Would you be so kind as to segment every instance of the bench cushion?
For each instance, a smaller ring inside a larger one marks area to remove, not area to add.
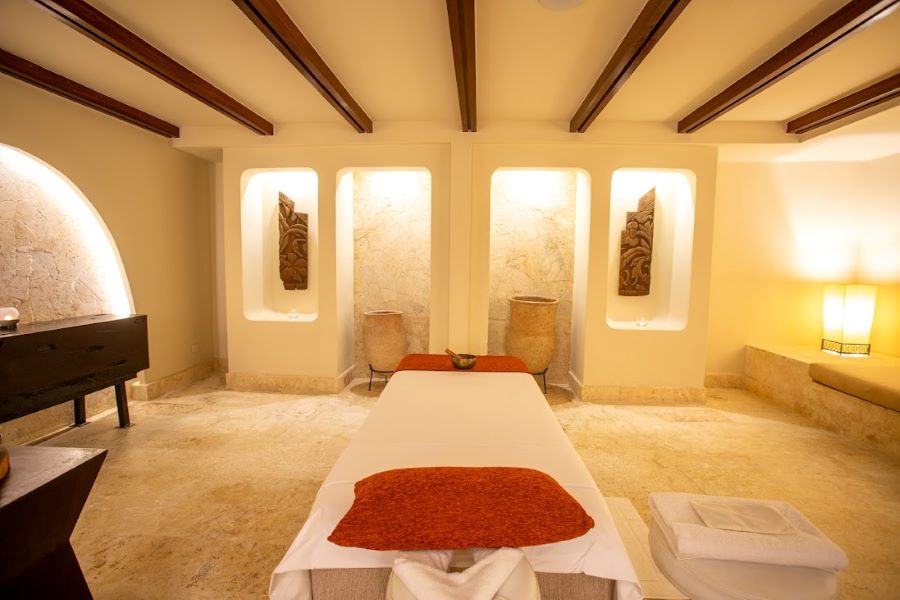
[[[829,387],[896,411],[900,411],[900,362],[886,361],[877,361],[870,359],[848,359],[847,363],[812,363],[809,368],[809,375],[815,381]]]

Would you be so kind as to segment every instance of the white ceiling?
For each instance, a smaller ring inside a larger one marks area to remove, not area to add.
[[[550,10],[535,0],[478,0],[476,4],[478,124],[496,121],[568,122],[643,6],[645,0],[586,0],[569,10]],[[284,8],[379,129],[379,121],[458,121],[459,117],[445,0],[280,0]],[[598,118],[602,121],[636,121],[672,124],[843,5],[845,0],[693,0]],[[276,125],[343,121],[341,117],[269,42],[232,2],[219,0],[89,0],[96,7]],[[232,121],[59,22],[28,0],[0,0],[0,47],[181,127],[231,125]],[[900,9],[841,42],[828,52],[722,117],[724,121],[756,122],[761,127],[783,121],[900,70]],[[885,134],[900,133],[900,112],[890,109],[876,122]]]

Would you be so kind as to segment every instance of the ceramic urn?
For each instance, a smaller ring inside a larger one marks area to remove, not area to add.
[[[391,310],[375,310],[364,313],[364,341],[365,355],[370,367],[376,371],[394,371],[400,360],[407,354],[407,341],[402,312]]]
[[[515,356],[522,359],[532,373],[541,373],[547,369],[555,353],[556,339],[556,315],[559,299],[539,296],[509,296],[509,320],[507,326],[505,341],[505,350],[508,355]]]

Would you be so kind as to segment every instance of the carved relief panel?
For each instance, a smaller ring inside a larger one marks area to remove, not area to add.
[[[285,290],[306,290],[308,285],[308,214],[295,212],[293,200],[283,193],[279,192],[279,272]]]
[[[649,294],[650,282],[650,270],[652,257],[654,217],[656,198],[655,186],[639,199],[637,211],[631,211],[627,212],[625,228],[621,235],[619,277],[619,284],[618,293],[622,296],[644,296]]]

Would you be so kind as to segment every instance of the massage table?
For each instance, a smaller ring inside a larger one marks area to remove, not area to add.
[[[544,600],[594,598],[633,600],[641,599],[638,580],[601,492],[556,419],[531,374],[520,372],[490,372],[403,370],[394,374],[358,433],[339,458],[319,490],[306,521],[271,578],[269,594],[273,600],[383,600],[396,552],[337,546],[326,539],[354,501],[354,483],[372,474],[396,468],[439,466],[509,466],[536,469],[550,475],[578,501],[595,522],[594,528],[581,537],[561,542],[522,548],[538,577]]]

